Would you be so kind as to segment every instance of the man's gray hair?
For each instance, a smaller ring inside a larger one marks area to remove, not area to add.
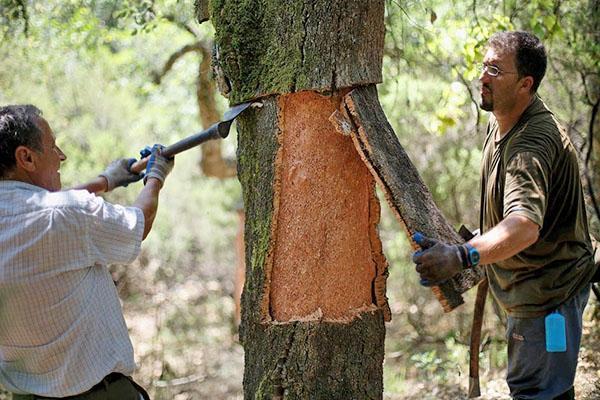
[[[37,123],[42,114],[41,110],[32,105],[9,105],[0,107],[0,178],[4,178],[16,166],[15,151],[19,146],[25,146],[37,151],[42,151],[42,132]]]

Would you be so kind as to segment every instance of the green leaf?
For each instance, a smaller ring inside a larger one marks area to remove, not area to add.
[[[547,30],[551,32],[552,31],[554,26],[556,23],[556,16],[554,15],[548,15],[543,18],[543,21],[544,25],[547,29]]]

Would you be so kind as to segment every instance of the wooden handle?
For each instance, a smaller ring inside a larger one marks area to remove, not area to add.
[[[138,174],[145,170],[149,157],[147,157],[133,163],[130,167],[130,172]]]
[[[230,127],[234,119],[238,116],[245,110],[252,105],[262,105],[259,103],[254,103],[246,102],[233,107],[226,112],[222,121],[215,123],[208,128],[204,130],[183,139],[163,149],[161,153],[166,157],[173,157],[179,153],[201,144],[209,140],[224,138],[228,136]],[[148,157],[133,163],[130,167],[131,172],[139,174],[145,169],[148,161]]]
[[[473,318],[470,343],[469,378],[468,398],[475,398],[481,395],[480,389],[479,372],[479,354],[481,342],[481,333],[484,315],[484,311],[488,288],[488,280],[484,279],[478,286],[474,308]]]

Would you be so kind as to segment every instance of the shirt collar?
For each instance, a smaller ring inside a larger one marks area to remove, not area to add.
[[[20,189],[34,191],[39,192],[43,191],[47,191],[46,189],[32,184],[21,181],[9,180],[0,180],[0,190],[5,191],[5,190]]]

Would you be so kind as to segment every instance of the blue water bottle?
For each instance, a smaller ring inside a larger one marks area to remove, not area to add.
[[[547,352],[566,352],[566,332],[565,319],[557,310],[545,317],[545,325],[546,347]]]

